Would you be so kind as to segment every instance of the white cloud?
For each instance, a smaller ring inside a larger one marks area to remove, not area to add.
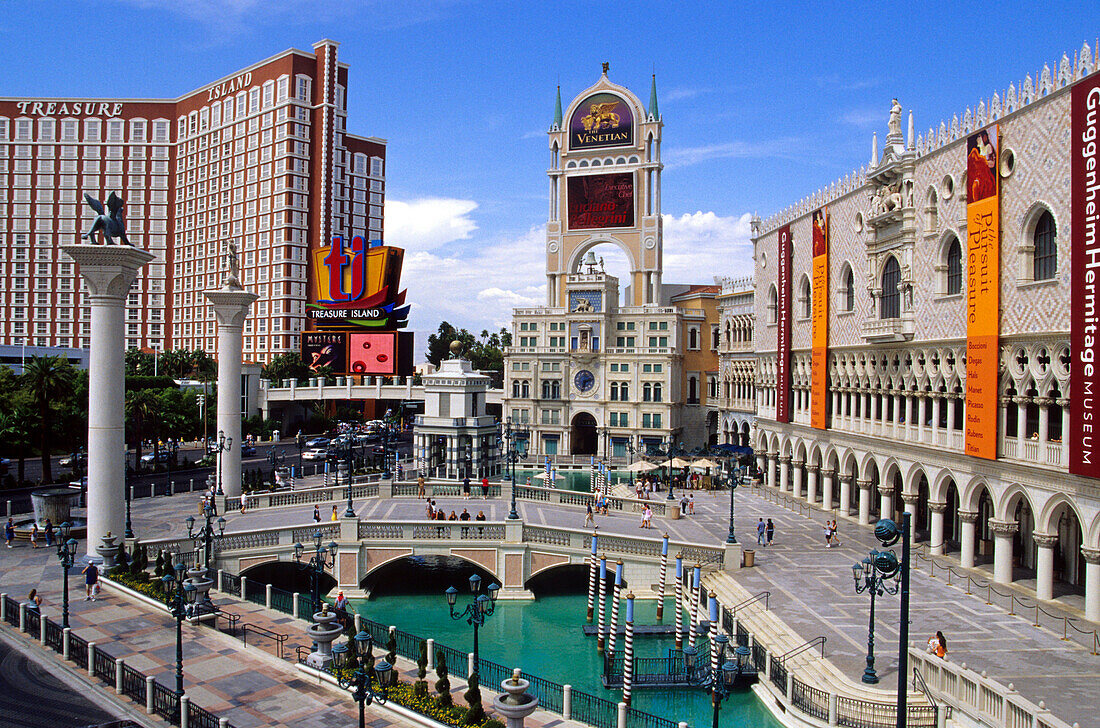
[[[665,153],[665,168],[678,168],[718,159],[743,158],[782,158],[793,159],[804,144],[798,138],[789,137],[750,143],[741,141],[735,141],[691,147],[672,147]]]
[[[753,271],[750,222],[752,214],[724,217],[712,212],[698,211],[677,216],[663,215],[664,247],[664,283],[711,284],[714,276],[736,276],[751,275]]]
[[[478,206],[476,202],[469,200],[442,198],[424,198],[406,202],[388,198],[385,203],[385,236],[387,243],[410,251],[435,249],[452,241],[469,239],[477,229],[477,224],[470,215]]]

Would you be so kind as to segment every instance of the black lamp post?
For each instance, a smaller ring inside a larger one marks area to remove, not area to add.
[[[717,660],[718,670],[716,675],[707,659],[707,655],[702,655],[697,647],[686,647],[683,652],[688,681],[693,685],[704,688],[710,693],[713,707],[712,728],[718,728],[721,704],[731,693],[740,672],[739,662],[734,662],[733,655],[727,654],[729,638],[720,633],[713,636],[711,649],[717,651]],[[696,634],[700,643],[705,643],[710,627],[710,623],[702,620],[696,628]],[[742,659],[738,651],[737,658]]]
[[[271,478],[273,486],[276,482],[276,472],[279,467],[285,463],[285,451],[281,448],[276,449],[273,445],[270,451],[267,459],[272,468],[272,474]]]
[[[473,626],[473,645],[474,661],[473,676],[479,675],[479,654],[478,631],[479,627],[484,625],[486,618],[494,613],[498,592],[500,588],[498,584],[492,583],[487,588],[488,595],[479,593],[481,584],[481,577],[475,573],[469,579],[470,588],[473,598],[462,612],[457,612],[455,608],[459,591],[451,585],[445,592],[451,618],[455,620],[466,619],[467,623]]]
[[[667,473],[667,500],[674,500],[672,470],[672,461],[676,454],[683,453],[681,449],[671,434],[668,440],[667,455],[668,460]]]
[[[384,479],[392,477],[389,467],[388,460],[388,446],[392,438],[394,426],[393,425],[393,413],[392,409],[387,409],[382,419],[383,423],[380,434],[381,438],[383,461],[383,470],[381,476]]]
[[[356,516],[352,496],[352,491],[354,467],[354,445],[350,437],[344,443],[344,453],[347,465],[346,497],[347,501],[344,517],[351,518]]]
[[[870,592],[870,604],[868,642],[865,670],[861,679],[863,683],[874,684],[879,682],[874,665],[875,660],[874,656],[875,598],[884,594],[896,594],[900,588],[899,579],[900,564],[892,551],[871,550],[868,556],[851,566],[856,593]],[[883,519],[875,526],[876,537],[882,529],[885,533],[888,528],[897,529],[896,525],[888,519]],[[899,679],[903,684],[906,679],[904,675],[900,675]]]
[[[738,484],[738,480],[736,472],[725,472],[719,471],[717,477],[722,478],[724,477],[729,488],[730,494],[729,527],[726,543],[731,544],[736,544],[737,540],[735,534],[735,494]]]
[[[70,537],[71,531],[71,524],[67,521],[60,524],[58,531],[59,535],[57,546],[57,554],[63,570],[63,628],[69,628],[69,571],[74,564],[78,546],[76,539]]]
[[[185,520],[188,530],[188,537],[194,541],[201,541],[203,546],[204,554],[203,566],[209,570],[212,555],[212,545],[214,539],[223,538],[226,521],[225,517],[218,517],[217,521],[212,524],[212,519],[215,514],[213,507],[207,503],[203,510],[205,522],[196,533],[194,529],[196,521],[195,516],[190,516]],[[216,523],[217,531],[213,527]]]
[[[304,477],[302,452],[305,446],[306,439],[300,430],[295,439],[295,443],[298,453],[298,477]]]
[[[172,482],[172,466],[177,457],[179,448],[179,443],[174,440],[169,440],[165,445],[167,457],[166,463],[167,467],[167,494],[171,495],[173,491]]]
[[[219,430],[218,435],[218,441],[213,447],[216,457],[217,474],[216,479],[216,495],[224,495],[222,480],[222,454],[229,451],[233,443],[233,438],[225,436],[224,431]]]
[[[330,542],[327,547],[322,545],[322,536],[320,531],[315,531],[312,537],[314,544],[314,555],[310,557],[309,562],[301,562],[305,552],[305,548],[300,542],[294,544],[294,558],[299,567],[309,572],[311,584],[311,607],[314,613],[320,610],[320,578],[327,568],[334,568],[338,546],[335,542]]]
[[[626,448],[630,455],[630,461],[627,468],[629,475],[629,483],[632,491],[633,489],[633,466],[638,454],[642,449],[640,445],[636,445],[634,437],[628,437],[626,441]]]
[[[372,653],[373,638],[366,631],[361,631],[347,642],[335,645],[332,649],[336,674],[340,687],[353,689],[352,695],[359,708],[359,728],[365,728],[365,714],[364,707],[376,701],[381,705],[385,705],[387,698],[387,684],[389,675],[393,668],[384,658],[375,663]],[[378,684],[377,690],[373,686],[374,682]]]
[[[126,507],[126,518],[124,534],[125,538],[134,538],[135,534],[132,527],[131,510],[131,500],[130,469],[130,453],[128,449],[124,454],[124,495]]]
[[[498,424],[499,442],[506,442],[506,456],[510,466],[511,484],[511,506],[508,519],[515,520],[519,518],[516,506],[516,465],[519,460],[524,459],[527,455],[530,437],[530,429],[524,425],[512,425],[511,418],[507,418],[502,426]]]
[[[178,563],[173,567],[174,574],[170,572],[162,578],[169,608],[177,623],[176,638],[176,683],[175,692],[178,697],[184,694],[183,679],[182,623],[187,613],[187,593],[194,591],[194,586],[184,579],[186,568],[183,563]]]

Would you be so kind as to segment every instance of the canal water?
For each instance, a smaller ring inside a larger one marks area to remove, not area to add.
[[[554,487],[581,492],[592,492],[591,472],[588,468],[580,470],[557,470],[558,480],[554,481]],[[517,484],[525,483],[529,477],[533,486],[545,486],[547,481],[534,477],[545,470],[527,470],[517,469],[516,476]],[[609,484],[613,486],[619,483],[630,483],[630,473],[618,471],[608,471]]]
[[[537,597],[534,601],[499,601],[495,611],[479,630],[479,649],[483,658],[554,681],[614,702],[621,700],[621,691],[605,689],[600,681],[601,661],[594,638],[583,635],[587,602],[582,570],[574,569],[571,575],[530,584]],[[452,584],[461,591],[456,608],[460,610],[470,601],[468,582],[470,568],[453,559],[409,559],[381,570],[372,587],[372,599],[351,604],[365,617],[468,653],[473,648],[472,629],[464,619],[451,620],[443,589]],[[712,725],[712,709],[708,694],[700,689],[634,689],[633,705],[638,709],[698,728]],[[781,728],[779,724],[751,691],[734,693],[722,706],[720,724],[725,728]],[[664,656],[673,644],[672,637],[635,637],[635,654],[640,657]],[[656,601],[636,600],[635,625],[656,623]],[[674,622],[673,601],[666,601],[664,623]],[[625,598],[620,605],[620,622],[625,616]],[[482,572],[483,586],[489,583],[488,575]],[[622,649],[621,635],[616,646]]]

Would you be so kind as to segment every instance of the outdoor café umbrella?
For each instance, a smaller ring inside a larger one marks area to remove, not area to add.
[[[626,468],[626,470],[633,472],[648,472],[660,468],[661,466],[645,461],[637,461]]]
[[[692,461],[678,457],[671,460],[671,466],[679,468],[688,467],[692,465]]]
[[[695,469],[704,469],[717,468],[718,464],[708,459],[704,458],[694,462],[691,467]]]

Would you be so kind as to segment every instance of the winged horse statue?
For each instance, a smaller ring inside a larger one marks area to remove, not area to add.
[[[84,197],[89,205],[97,214],[91,228],[81,237],[88,239],[92,244],[96,243],[96,232],[101,231],[105,244],[114,244],[114,239],[117,238],[127,245],[133,245],[126,237],[125,228],[125,221],[122,211],[125,203],[112,191],[107,200],[106,206],[110,213],[106,212],[103,204],[98,200],[85,193]]]

